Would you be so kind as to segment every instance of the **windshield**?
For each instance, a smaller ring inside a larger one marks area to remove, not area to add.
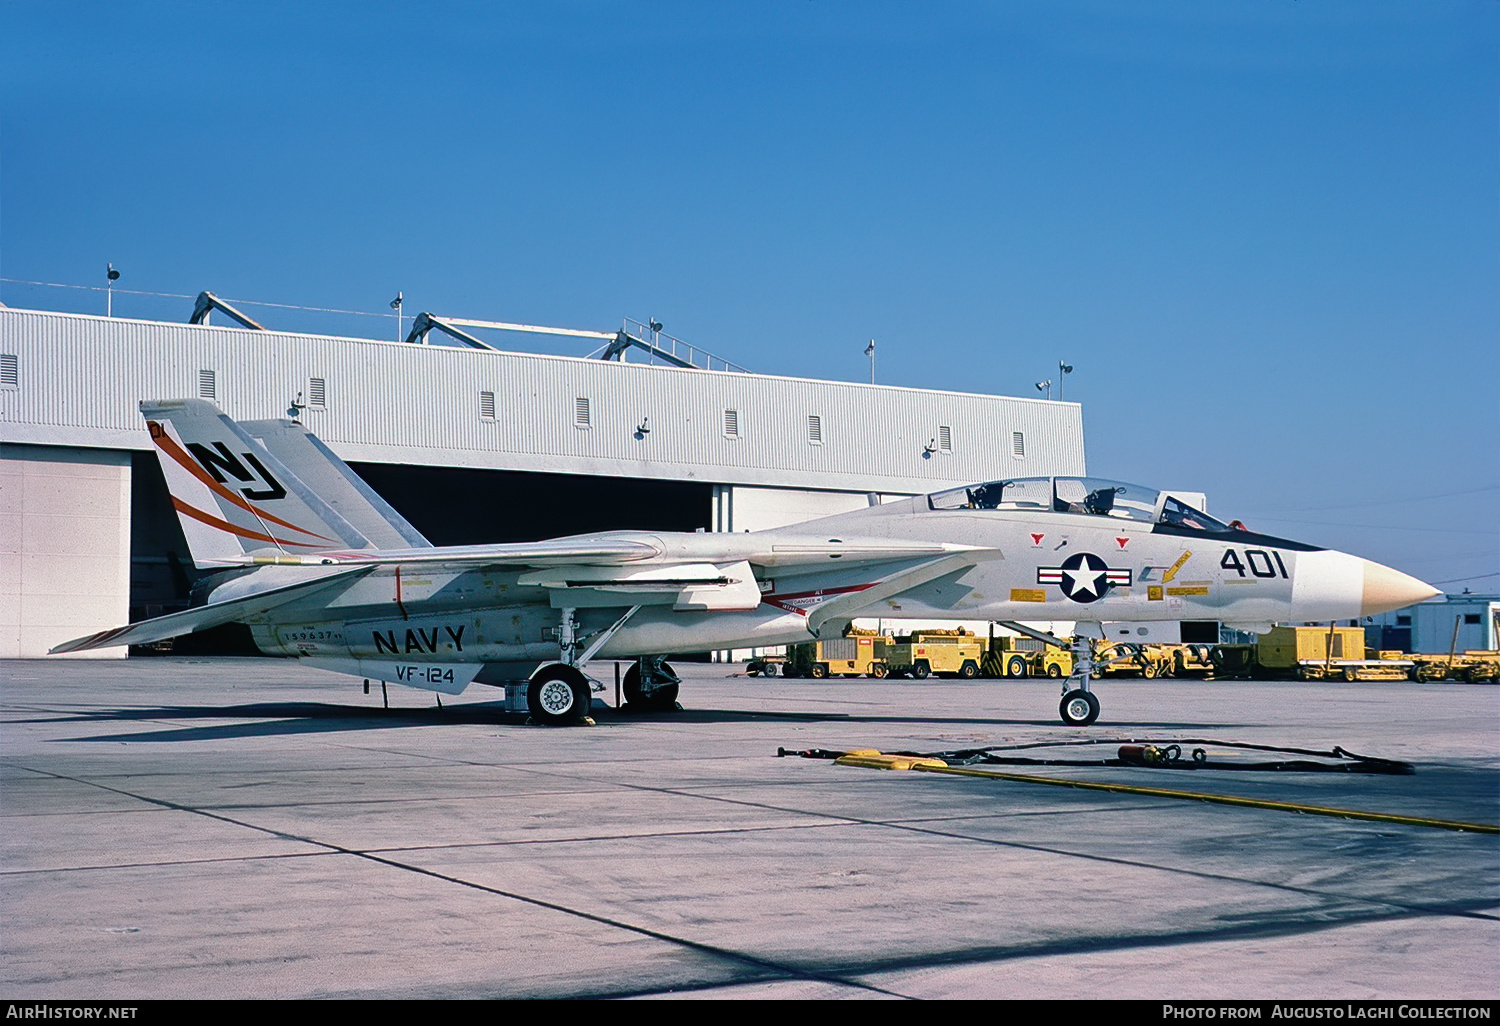
[[[1209,532],[1227,532],[1232,529],[1227,525],[1170,495],[1165,498],[1158,523],[1172,527]]]

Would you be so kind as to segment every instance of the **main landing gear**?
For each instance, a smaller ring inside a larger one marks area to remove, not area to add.
[[[560,726],[587,722],[592,702],[592,687],[582,669],[641,607],[631,608],[609,627],[583,639],[579,639],[575,608],[562,608],[557,632],[561,660],[540,666],[531,677],[527,692],[528,708],[534,721],[541,725]],[[662,656],[641,657],[626,672],[622,681],[624,696],[629,707],[637,711],[661,711],[675,709],[680,680]]]
[[[558,726],[580,723],[589,715],[592,699],[590,682],[577,667],[555,662],[541,668],[532,676],[527,693],[528,707],[534,722],[549,726]]]
[[[627,669],[623,678],[623,693],[627,704],[632,710],[652,712],[673,710],[677,707],[680,679],[662,656],[641,657]]]
[[[592,687],[582,668],[597,652],[641,607],[631,608],[608,628],[589,638],[587,647],[581,652],[575,608],[562,608],[557,633],[561,660],[540,666],[532,675],[527,692],[528,708],[534,722],[549,726],[561,726],[588,722],[592,701]]]
[[[1076,626],[1073,647],[1074,667],[1072,673],[1062,685],[1063,692],[1059,710],[1062,721],[1069,726],[1086,726],[1095,722],[1100,714],[1101,707],[1098,697],[1089,689],[1094,669],[1093,652],[1093,638],[1084,635],[1088,627],[1098,629],[1098,625],[1080,623]]]

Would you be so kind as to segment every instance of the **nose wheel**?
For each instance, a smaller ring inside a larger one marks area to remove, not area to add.
[[[1098,698],[1092,692],[1076,689],[1063,694],[1059,708],[1062,721],[1069,726],[1086,726],[1095,722],[1099,715],[1101,707]]]

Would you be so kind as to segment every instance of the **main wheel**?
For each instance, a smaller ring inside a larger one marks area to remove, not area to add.
[[[1013,655],[1007,660],[1005,668],[1005,676],[1012,678],[1026,678],[1028,671],[1027,658],[1020,655]]]
[[[679,692],[678,678],[669,663],[663,662],[659,664],[661,679],[653,682],[654,686],[644,688],[641,678],[641,664],[638,660],[626,670],[622,682],[623,692],[626,702],[637,710],[650,711],[674,710]]]
[[[1059,708],[1062,721],[1069,726],[1086,726],[1094,723],[1100,712],[1100,702],[1093,693],[1074,689],[1063,696]]]
[[[926,679],[930,676],[931,672],[930,664],[924,660],[916,663],[912,669],[912,676],[920,680]]]
[[[979,670],[978,666],[971,660],[965,660],[961,666],[959,672],[959,676],[964,679],[972,679],[978,676]]]
[[[546,726],[560,726],[579,723],[589,714],[592,698],[588,681],[576,668],[559,664],[544,668],[533,677],[528,688],[528,707],[533,720]]]

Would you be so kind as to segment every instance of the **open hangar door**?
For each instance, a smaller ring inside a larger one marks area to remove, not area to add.
[[[692,531],[711,528],[713,484],[630,478],[365,463],[350,464],[366,482],[436,546],[539,541],[561,536],[611,530]]]

